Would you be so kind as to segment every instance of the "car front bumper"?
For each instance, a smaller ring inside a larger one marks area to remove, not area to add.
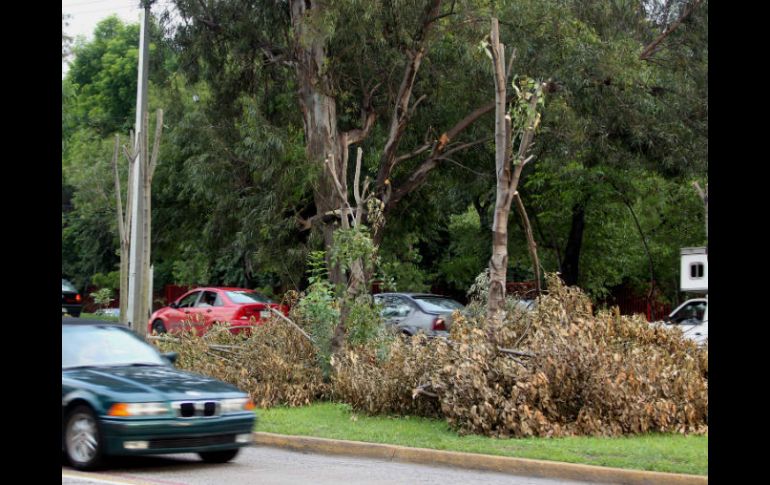
[[[105,453],[109,455],[137,455],[212,451],[231,449],[248,445],[252,441],[244,442],[236,442],[236,436],[252,433],[256,418],[253,413],[242,413],[236,415],[205,418],[128,419],[102,418],[100,422],[105,445]],[[134,448],[136,442],[147,442],[147,448]]]

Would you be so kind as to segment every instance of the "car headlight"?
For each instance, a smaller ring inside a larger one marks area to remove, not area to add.
[[[220,409],[222,414],[229,413],[248,411],[254,409],[254,405],[250,398],[236,398],[234,399],[225,399],[220,402]]]
[[[170,414],[170,408],[167,403],[159,402],[150,402],[146,403],[116,403],[111,406],[108,411],[109,416],[123,417],[144,416],[158,416]]]

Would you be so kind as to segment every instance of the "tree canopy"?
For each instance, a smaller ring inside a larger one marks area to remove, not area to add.
[[[235,0],[212,2],[174,0],[181,22],[174,26],[156,22],[152,27],[150,106],[164,108],[164,135],[153,190],[153,255],[156,288],[169,283],[250,286],[273,292],[304,288],[307,255],[312,250],[328,248],[340,217],[328,215],[342,203],[324,163],[332,152],[346,194],[353,201],[355,147],[363,148],[361,181],[367,176],[385,208],[385,225],[374,235],[381,259],[381,276],[392,279],[400,291],[435,288],[462,297],[489,260],[495,187],[492,103],[495,97],[491,67],[481,44],[488,34],[491,15],[500,19],[500,38],[515,51],[511,78],[546,82],[542,124],[518,189],[532,222],[543,270],[561,272],[564,279],[600,299],[622,284],[646,289],[652,278],[665,297],[677,299],[678,248],[705,243],[702,203],[690,183],[707,181],[708,133],[708,1],[442,0],[315,1]],[[110,157],[115,133],[127,140],[134,118],[139,27],[113,17],[100,22],[91,41],[74,44],[71,69],[62,81],[62,183],[63,271],[81,286],[116,269],[118,244]],[[513,214],[509,231],[509,275],[517,281],[533,277],[520,219]]]

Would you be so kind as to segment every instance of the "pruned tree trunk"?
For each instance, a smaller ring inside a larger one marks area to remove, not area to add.
[[[343,230],[348,230],[352,228],[357,228],[363,223],[363,218],[367,211],[367,206],[373,195],[368,193],[369,181],[366,177],[361,185],[360,178],[363,150],[359,147],[357,151],[353,190],[355,202],[355,207],[351,207],[347,195],[337,174],[336,165],[333,159],[329,158],[325,161],[325,165],[338,193],[341,205],[338,211],[340,215],[340,225]],[[346,288],[347,298],[343,299],[340,310],[340,320],[333,334],[331,345],[332,353],[338,352],[343,346],[346,329],[345,325],[350,311],[350,303],[361,293],[367,291],[369,280],[365,269],[366,265],[362,258],[350,262],[350,273]],[[374,201],[379,203],[379,199]]]
[[[503,307],[505,296],[506,276],[508,265],[507,238],[507,228],[512,194],[510,189],[511,177],[511,171],[508,162],[508,144],[511,137],[511,119],[507,116],[504,47],[499,40],[499,28],[497,19],[493,18],[492,23],[490,52],[491,50],[494,72],[495,96],[495,143],[496,199],[492,227],[492,252],[489,263],[489,279],[488,314],[493,315]]]
[[[540,121],[536,109],[543,85],[538,86],[533,93],[521,100],[527,107],[524,123],[520,130],[520,139],[518,149],[514,159],[513,148],[513,132],[511,116],[506,114],[506,76],[504,46],[500,43],[498,20],[493,17],[489,46],[494,70],[495,92],[495,139],[496,199],[492,229],[492,253],[489,264],[490,282],[487,312],[490,317],[495,315],[503,306],[505,298],[506,276],[508,265],[508,222],[511,204],[515,196],[523,167],[533,158],[525,158],[533,140],[535,130]]]
[[[114,177],[117,212],[118,229],[120,244],[120,265],[119,296],[120,322],[126,325],[127,321],[128,295],[130,238],[132,217],[130,208],[132,203],[133,165],[135,161],[137,152],[136,147],[130,153],[124,148],[124,153],[128,167],[126,212],[123,211],[121,186],[118,165],[120,142],[119,135],[116,135],[112,163]],[[135,139],[132,132],[129,139]]]

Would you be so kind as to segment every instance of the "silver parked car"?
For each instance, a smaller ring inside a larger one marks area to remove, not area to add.
[[[383,306],[381,314],[386,324],[391,325],[399,332],[408,335],[414,335],[418,333],[424,333],[430,336],[446,336],[451,326],[453,310],[463,310],[463,305],[453,299],[439,295],[419,293],[383,293],[374,295],[374,302]]]

